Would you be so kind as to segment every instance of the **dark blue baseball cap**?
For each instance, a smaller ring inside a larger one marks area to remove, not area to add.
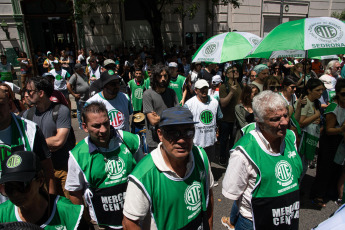
[[[180,106],[176,107],[169,108],[163,111],[161,117],[159,125],[159,127],[174,125],[190,124],[194,124],[198,123],[193,120],[193,115],[190,111],[189,109],[182,107],[178,107]]]

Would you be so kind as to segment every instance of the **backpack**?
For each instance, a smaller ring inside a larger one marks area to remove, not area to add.
[[[76,139],[72,125],[71,127],[65,144],[66,145],[68,146],[68,150],[72,150],[75,147],[76,143]],[[61,104],[57,103],[52,103],[53,105],[52,117],[54,122],[56,123],[58,116],[58,112],[60,108]],[[33,107],[29,109],[27,114],[26,119],[33,121],[33,118],[36,111],[36,107]]]

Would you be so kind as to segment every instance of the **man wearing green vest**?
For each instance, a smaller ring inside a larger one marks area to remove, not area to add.
[[[116,130],[111,126],[107,110],[104,104],[100,102],[92,102],[84,107],[82,114],[83,122],[83,128],[89,135],[70,151],[70,155],[68,165],[68,173],[65,187],[70,193],[70,200],[75,204],[83,204],[83,197],[88,207],[91,218],[91,223],[100,228],[111,228],[122,229],[122,225],[124,198],[126,192],[128,175],[132,172],[138,161],[142,158],[142,154],[139,137],[126,131]]]
[[[299,202],[299,181],[302,170],[302,162],[297,152],[296,143],[296,138],[293,132],[287,129],[289,121],[289,119],[286,101],[278,94],[270,91],[264,91],[253,98],[253,109],[256,121],[256,127],[248,133],[243,136],[235,145],[231,151],[231,155],[224,179],[222,185],[222,192],[225,197],[235,201],[239,210],[239,214],[235,225],[235,229],[255,229],[259,230],[266,229],[298,229],[300,200]]]
[[[51,159],[51,154],[49,150],[42,132],[37,125],[37,124],[26,119],[19,117],[14,114],[10,112],[11,110],[12,103],[9,98],[5,91],[0,89],[0,164],[7,157],[11,155],[16,151],[32,151],[36,153],[42,164],[46,177],[47,186],[49,189],[49,193],[53,194],[56,193],[55,188],[54,171]],[[8,198],[0,194],[0,203],[2,203],[8,199]],[[1,174],[1,166],[0,168],[0,176]],[[0,191],[2,187],[0,184]]]
[[[178,71],[178,66],[176,62],[170,62],[169,65],[169,73],[171,77],[170,80],[169,84],[169,88],[173,89],[175,92],[177,96],[180,106],[182,106],[184,105],[187,92],[186,86],[185,83],[186,79],[183,75],[178,75],[177,69]]]
[[[1,58],[0,67],[0,73],[1,81],[8,81],[12,82],[13,81],[13,77],[12,76],[15,72],[13,67],[11,63],[7,62],[7,57],[5,55],[1,55],[0,58]]]
[[[129,180],[124,207],[124,215],[123,226],[127,229],[135,230],[138,229],[150,229],[167,230],[186,229],[190,230],[205,229],[212,229],[213,221],[213,194],[212,189],[214,182],[206,152],[200,147],[193,146],[193,139],[195,132],[193,117],[192,113],[186,108],[178,107],[173,107],[165,110],[162,113],[157,132],[160,142],[157,148],[144,158],[137,166],[129,177]]]
[[[129,81],[128,84],[130,92],[129,94],[130,96],[133,108],[133,114],[135,114],[139,112],[142,112],[142,103],[143,93],[145,89],[144,79],[143,77],[142,70],[140,67],[136,67],[134,73],[135,78]]]

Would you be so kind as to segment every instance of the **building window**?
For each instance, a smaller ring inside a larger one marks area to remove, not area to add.
[[[197,46],[202,44],[204,41],[204,37],[205,33],[203,32],[188,32],[186,33],[185,34],[185,42],[187,46],[196,44]]]

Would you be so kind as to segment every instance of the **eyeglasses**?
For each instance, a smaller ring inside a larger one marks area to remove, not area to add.
[[[345,97],[345,92],[342,92],[338,94],[341,95],[339,96]]]
[[[1,194],[5,196],[12,195],[14,192],[25,193],[29,192],[31,187],[31,182],[36,179],[34,177],[31,181],[25,182],[8,182],[4,184],[4,193]]]
[[[189,139],[193,138],[195,134],[195,130],[194,129],[180,130],[169,130],[163,129],[163,133],[164,133],[167,139],[171,139],[176,140],[181,138],[185,138]]]
[[[269,88],[271,91],[275,91],[275,90],[279,91],[283,88],[280,86],[269,86]]]

